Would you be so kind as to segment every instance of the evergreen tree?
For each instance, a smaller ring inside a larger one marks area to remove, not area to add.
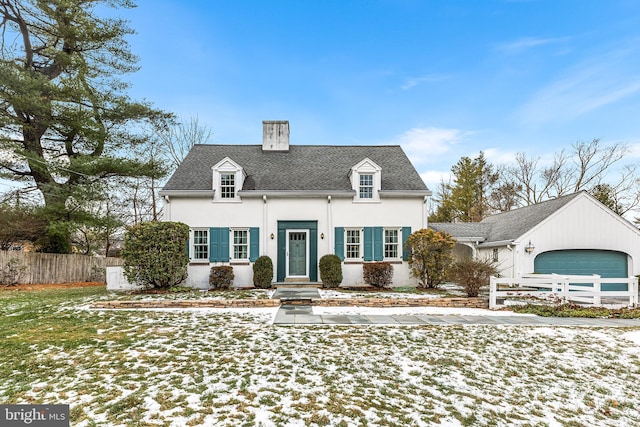
[[[452,167],[453,183],[441,184],[439,205],[435,214],[431,216],[430,220],[438,222],[451,222],[455,221],[468,222],[479,222],[491,213],[489,199],[494,185],[498,179],[498,175],[491,164],[486,161],[483,151],[475,158],[463,157]]]
[[[0,149],[0,176],[34,186],[42,195],[48,227],[43,250],[55,252],[69,252],[72,229],[87,216],[79,207],[84,201],[100,199],[103,195],[105,181],[113,177],[157,176],[157,164],[127,156],[133,148],[144,143],[146,139],[141,133],[144,128],[170,119],[171,115],[152,108],[149,103],[132,101],[125,93],[128,86],[119,76],[136,70],[136,57],[130,52],[125,37],[133,32],[122,19],[103,18],[97,15],[97,9],[105,7],[134,7],[130,0],[52,0],[48,1],[0,0],[2,43],[0,54]]]

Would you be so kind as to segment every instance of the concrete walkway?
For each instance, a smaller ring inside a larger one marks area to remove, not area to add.
[[[640,319],[609,319],[542,317],[534,315],[500,316],[484,315],[480,316],[458,315],[370,315],[348,314],[315,315],[311,305],[300,305],[296,300],[306,300],[320,297],[318,290],[313,288],[279,288],[272,298],[280,298],[291,302],[291,304],[283,303],[280,307],[274,319],[274,324],[279,325],[421,325],[519,325],[542,326],[575,326],[598,327],[640,327]]]

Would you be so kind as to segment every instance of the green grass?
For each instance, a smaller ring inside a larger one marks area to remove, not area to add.
[[[519,313],[535,314],[540,316],[549,317],[570,317],[593,318],[612,318],[633,319],[640,318],[640,309],[634,308],[611,309],[599,307],[586,307],[573,304],[550,305],[536,304],[527,304],[525,305],[514,305],[509,307],[509,310]]]
[[[0,403],[70,403],[72,426],[188,425],[404,425],[548,425],[552,420],[559,425],[640,425],[640,396],[637,392],[637,379],[640,374],[640,353],[626,337],[629,332],[638,333],[640,328],[553,328],[486,326],[338,327],[273,327],[268,310],[241,313],[221,310],[88,310],[89,302],[114,298],[102,288],[81,288],[50,291],[0,291]]]

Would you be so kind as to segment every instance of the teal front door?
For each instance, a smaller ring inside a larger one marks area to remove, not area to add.
[[[307,277],[307,231],[288,231],[288,272],[287,276],[292,277]]]
[[[277,266],[277,278],[278,282],[283,282],[288,278],[295,279],[291,281],[304,281],[308,278],[309,281],[314,282],[318,280],[318,245],[319,237],[317,221],[305,220],[288,220],[286,221],[278,221],[277,230],[277,261],[275,262]],[[289,249],[292,247],[293,251]]]

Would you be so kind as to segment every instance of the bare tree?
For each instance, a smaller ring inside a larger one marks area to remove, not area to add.
[[[627,145],[618,143],[606,146],[601,145],[599,138],[588,142],[577,142],[572,145],[569,154],[564,150],[554,154],[552,163],[546,167],[540,166],[540,157],[532,158],[523,153],[517,153],[515,165],[507,166],[502,169],[500,181],[502,186],[512,184],[517,191],[517,197],[521,205],[529,205],[583,190],[589,191],[604,183],[606,177],[611,178],[611,172],[630,150]],[[638,206],[638,202],[633,201],[640,196],[635,195],[633,189],[637,187],[638,175],[636,167],[625,166],[618,179],[607,183],[609,190],[615,193],[615,199],[624,200],[625,212]]]
[[[618,143],[607,146],[601,146],[599,139],[593,139],[590,143],[582,142],[578,142],[572,145],[574,151],[574,155],[573,159],[574,163],[573,173],[574,177],[573,192],[575,192],[592,187],[600,183],[604,175],[612,166],[622,159],[629,151],[629,147],[625,144]]]
[[[170,167],[173,169],[177,168],[188,153],[195,144],[208,144],[213,134],[212,130],[205,125],[201,125],[197,116],[191,118],[187,121],[181,120],[180,122],[170,126],[157,129],[156,134],[159,141],[165,152],[170,163]]]

